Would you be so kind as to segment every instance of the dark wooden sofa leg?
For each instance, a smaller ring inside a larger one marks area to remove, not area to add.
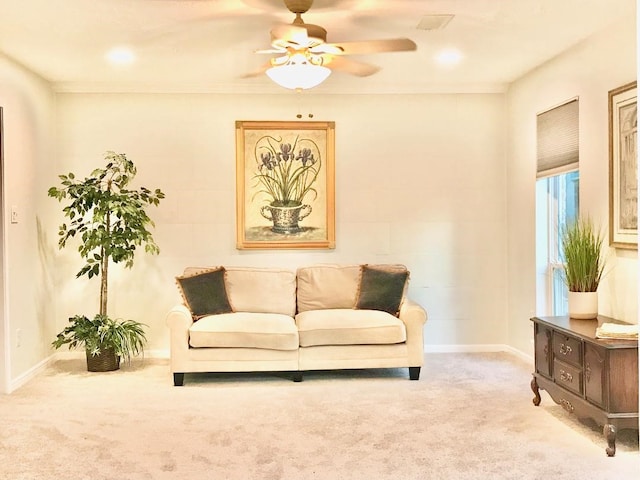
[[[293,372],[292,378],[294,382],[302,382],[303,380],[303,372],[301,371],[295,371],[297,372]]]
[[[184,382],[184,373],[173,373],[174,386],[183,386]]]
[[[420,373],[421,369],[421,367],[409,367],[409,376],[410,380],[419,380]]]

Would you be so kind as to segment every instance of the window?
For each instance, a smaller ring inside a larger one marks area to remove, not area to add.
[[[537,283],[538,298],[537,311],[542,314],[553,315],[567,315],[567,288],[563,280],[564,256],[562,251],[561,236],[564,227],[576,220],[579,209],[579,171],[573,171],[564,174],[538,179],[536,189],[536,207],[538,213],[536,219],[536,260],[538,276]]]
[[[576,220],[579,210],[579,197],[578,100],[575,99],[542,113],[537,116],[537,169],[536,196],[536,265],[537,313],[547,315],[566,315],[568,306],[568,291],[563,279],[564,262],[561,241],[562,232],[565,226]]]

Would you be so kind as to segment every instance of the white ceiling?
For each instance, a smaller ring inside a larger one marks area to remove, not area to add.
[[[271,26],[280,22],[290,23],[294,17],[286,8],[282,0],[0,0],[0,51],[50,81],[58,91],[146,91],[287,93],[264,76],[242,79],[243,74],[253,71],[268,60],[268,56],[254,54],[255,50],[269,47]],[[314,90],[319,93],[436,92],[501,91],[510,82],[594,33],[625,17],[636,15],[636,0],[315,0],[313,7],[302,17],[306,22],[321,25],[328,29],[328,42],[407,37],[418,43],[417,51],[360,56],[356,59],[378,65],[383,69],[371,77],[361,78],[338,72]],[[133,65],[116,67],[105,62],[105,54],[111,47],[125,45],[135,49],[137,60]],[[442,30],[426,31],[415,28],[426,14],[454,14],[455,18]],[[456,67],[439,67],[433,58],[444,48],[457,48],[465,57]]]

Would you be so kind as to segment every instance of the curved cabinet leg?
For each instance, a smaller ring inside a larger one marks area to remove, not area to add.
[[[175,386],[183,386],[184,382],[184,373],[173,373],[174,385]]]
[[[615,456],[616,449],[615,444],[617,431],[615,426],[611,424],[605,424],[603,429],[603,433],[607,441],[608,446],[607,446],[606,450],[607,456],[611,457]]]
[[[409,376],[410,380],[419,380],[420,375],[421,367],[409,367]]]
[[[534,394],[533,403],[535,406],[539,406],[541,402],[541,397],[539,393],[539,387],[535,376],[534,375],[531,381],[531,388]]]
[[[303,372],[301,371],[295,371],[294,373],[293,371],[292,378],[293,382],[297,382],[296,383],[304,381],[303,380]]]

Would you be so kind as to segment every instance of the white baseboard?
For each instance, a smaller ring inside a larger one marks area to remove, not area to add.
[[[519,350],[507,345],[502,345],[506,348],[505,349],[504,351],[509,352],[520,358],[522,360],[528,362],[532,365],[534,365],[535,360],[533,356],[527,354]]]
[[[9,382],[8,389],[8,394],[12,393],[27,383],[43,371],[52,363],[55,361],[55,355],[50,355],[28,370]]]
[[[68,360],[85,358],[85,350],[57,350],[53,356],[54,360]]]
[[[54,360],[76,360],[80,358],[85,358],[86,353],[84,353],[84,350],[60,350],[52,355]],[[169,350],[165,349],[159,349],[155,350],[144,350],[144,358],[154,358],[165,359],[169,358]],[[138,357],[130,357],[133,358],[142,358],[142,354]]]
[[[158,359],[169,359],[170,357],[170,351],[167,349],[157,349],[155,350],[145,350],[144,355],[145,358]]]
[[[507,352],[512,354],[527,362],[533,363],[534,359],[530,356],[517,349],[505,344],[480,344],[458,345],[430,345],[426,344],[424,348],[425,353],[476,353],[499,352]]]
[[[471,344],[469,345],[425,345],[424,349],[425,353],[463,353],[496,352],[508,352],[517,356],[526,361],[533,361],[532,357],[510,346],[503,344]],[[84,350],[74,350],[66,351],[62,350],[57,352],[51,357],[54,361],[58,359],[73,359],[84,358],[85,354]],[[170,359],[170,352],[168,349],[144,350],[144,358],[157,359]]]
[[[62,350],[58,351],[52,356],[54,360],[65,360],[78,359],[85,358],[86,354],[84,350],[80,349],[75,350]],[[170,357],[168,349],[157,349],[153,350],[144,350],[144,358],[157,359],[169,359]],[[143,358],[143,355],[138,357],[132,357],[132,359],[137,358]]]

